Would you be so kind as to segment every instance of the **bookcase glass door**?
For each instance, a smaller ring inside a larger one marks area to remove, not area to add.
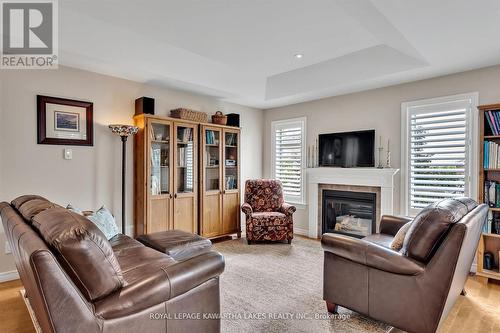
[[[205,136],[205,166],[205,191],[220,191],[220,143],[221,132],[217,130],[211,129],[206,129],[204,134]]]
[[[238,133],[232,132],[224,132],[225,154],[224,168],[225,182],[225,190],[237,190],[239,186],[238,171],[239,159],[238,148]]]
[[[151,163],[150,186],[151,195],[156,195],[169,194],[170,188],[170,141],[169,143],[170,135],[170,125],[161,123],[153,123],[150,129],[151,143]]]
[[[190,193],[194,191],[195,160],[195,156],[194,131],[192,127],[177,126],[176,140],[177,144],[176,175],[177,193]]]

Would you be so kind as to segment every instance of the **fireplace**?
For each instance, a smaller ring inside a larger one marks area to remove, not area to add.
[[[376,193],[370,193],[333,190],[322,190],[322,233],[329,233],[327,232],[339,233],[355,237],[361,238],[376,232]]]

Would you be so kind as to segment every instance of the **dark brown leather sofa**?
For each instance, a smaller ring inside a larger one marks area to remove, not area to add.
[[[220,320],[212,319],[220,313],[219,276],[224,271],[224,259],[218,252],[210,251],[180,262],[170,256],[150,248],[127,236],[120,234],[108,241],[92,222],[41,197],[31,195],[17,198],[10,204],[0,202],[0,213],[7,238],[12,248],[17,268],[31,304],[43,332],[211,332],[220,332]]]
[[[321,238],[324,251],[324,299],[330,312],[335,312],[337,305],[345,307],[408,332],[419,333],[435,332],[450,310],[463,289],[473,260],[488,209],[486,205],[479,205],[471,199],[461,198],[440,201],[425,208],[413,221],[404,241],[403,248],[398,252],[390,249],[390,245],[399,228],[409,220],[385,215],[380,222],[380,234],[371,235],[363,239],[357,239],[337,234],[326,234]]]

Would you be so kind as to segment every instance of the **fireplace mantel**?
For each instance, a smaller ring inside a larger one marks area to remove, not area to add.
[[[394,214],[394,177],[399,171],[399,169],[358,168],[335,168],[321,167],[319,168],[307,168],[308,198],[309,228],[309,237],[314,238],[321,236],[319,227],[318,196],[319,184],[329,184],[359,186],[380,187],[381,199],[380,214]],[[379,227],[377,224],[377,233]]]

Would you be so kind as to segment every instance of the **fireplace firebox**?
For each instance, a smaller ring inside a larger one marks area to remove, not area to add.
[[[359,238],[362,238],[375,232],[376,228],[376,193],[371,193],[331,190],[322,190],[322,233],[339,233]]]

